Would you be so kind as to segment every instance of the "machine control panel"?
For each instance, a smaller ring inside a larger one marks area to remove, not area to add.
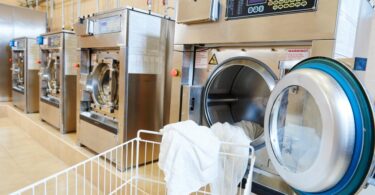
[[[61,47],[61,39],[60,35],[56,35],[47,37],[46,36],[47,40],[45,40],[45,43],[48,44],[49,47],[56,48]]]
[[[226,17],[228,19],[233,19],[251,17],[262,16],[283,14],[296,12],[315,11],[317,7],[318,0],[227,0],[227,4]]]
[[[17,39],[19,40],[14,40],[10,41],[9,46],[14,50],[24,50],[26,47],[26,39]]]
[[[94,26],[93,30],[95,31],[92,33],[97,35],[100,34],[114,33],[121,32],[121,23],[122,19],[121,15],[116,15],[114,16],[113,16],[102,18],[95,20],[93,24]]]

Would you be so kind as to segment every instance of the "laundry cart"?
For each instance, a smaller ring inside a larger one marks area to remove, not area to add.
[[[157,159],[148,163],[142,155],[153,155],[159,152],[161,141],[154,141],[155,136],[162,138],[162,133],[151,131],[140,130],[135,138],[131,140],[75,165],[55,174],[41,180],[12,193],[14,195],[35,194],[117,194],[137,195],[139,194],[168,194],[163,172],[159,168]],[[234,160],[248,160],[249,164],[243,180],[238,185],[238,194],[251,194],[251,183],[245,181],[252,181],[252,176],[255,159],[254,150],[251,146],[232,143],[222,142],[220,147],[234,147],[232,151],[239,149],[249,148],[249,155],[241,155],[233,153],[219,152],[219,158],[221,166],[218,170],[223,170],[225,174],[222,179],[226,181],[233,175],[231,171],[236,168],[226,166],[235,166]],[[211,194],[210,186],[208,184],[193,194]],[[153,137],[152,140],[146,138]]]

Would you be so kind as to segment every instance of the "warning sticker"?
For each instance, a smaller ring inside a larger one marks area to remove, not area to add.
[[[310,57],[310,49],[306,49],[302,48],[303,49],[288,49],[287,52],[286,59],[284,59],[290,61],[299,60],[303,60],[309,57]]]
[[[195,58],[195,68],[200,68],[204,69],[208,67],[208,63],[207,65],[208,59],[208,51],[200,51],[202,52],[197,52]]]
[[[214,53],[209,62],[209,65],[218,65],[218,61],[216,56]]]

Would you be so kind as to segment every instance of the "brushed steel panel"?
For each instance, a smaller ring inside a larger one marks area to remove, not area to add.
[[[41,119],[46,122],[58,129],[60,129],[60,109],[51,105],[48,104],[41,101],[39,104],[40,108],[39,109]]]
[[[201,1],[193,0],[181,0],[177,2],[177,10],[178,8],[177,17],[177,22],[180,23],[184,23],[188,24],[195,23],[199,23],[213,21],[217,19],[212,16],[214,15],[217,17],[218,7],[217,8],[218,0],[205,0]],[[213,8],[215,7],[216,9]],[[188,8],[190,9],[185,9]]]
[[[158,131],[162,126],[162,116],[158,113],[160,113],[160,105],[158,102],[157,79],[157,75],[137,74],[130,74],[128,82],[129,83],[128,96],[128,111],[126,122],[127,120],[127,138],[128,140],[136,137],[138,130],[142,129]]]
[[[78,143],[87,147],[93,150],[98,153],[104,152],[104,151],[114,147],[118,144],[117,141],[117,136],[114,134],[100,128],[85,121],[81,120],[79,120],[79,122]]]
[[[25,106],[26,108],[25,101],[25,96],[24,94],[14,90],[12,90],[12,98],[13,96],[12,101],[14,106],[22,110],[23,111],[25,111]]]
[[[220,0],[221,6],[221,14],[218,22],[201,24],[193,24],[189,25],[181,24],[176,24],[176,33],[175,44],[182,44],[227,43],[273,42],[278,41],[297,41],[323,39],[335,39],[336,34],[335,30],[336,26],[339,0],[319,0],[318,9],[316,12],[311,12],[263,17],[233,20],[226,21],[225,18],[226,0]]]
[[[61,129],[61,132],[64,133],[72,132],[76,131],[76,115],[77,117],[76,108],[76,81],[77,83],[76,75],[66,75],[64,80],[64,94],[63,98],[64,104],[63,103],[64,109],[63,107],[62,114],[64,115],[63,120],[63,129]]]
[[[39,74],[38,76],[39,70],[29,70],[27,71],[26,94],[26,102],[27,108],[26,112],[29,113],[35,113],[39,111],[39,101],[40,97],[39,92]]]

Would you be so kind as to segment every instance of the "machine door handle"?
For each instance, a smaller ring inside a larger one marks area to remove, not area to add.
[[[195,98],[191,98],[190,101],[190,109],[189,107],[190,111],[194,111],[195,103]]]

